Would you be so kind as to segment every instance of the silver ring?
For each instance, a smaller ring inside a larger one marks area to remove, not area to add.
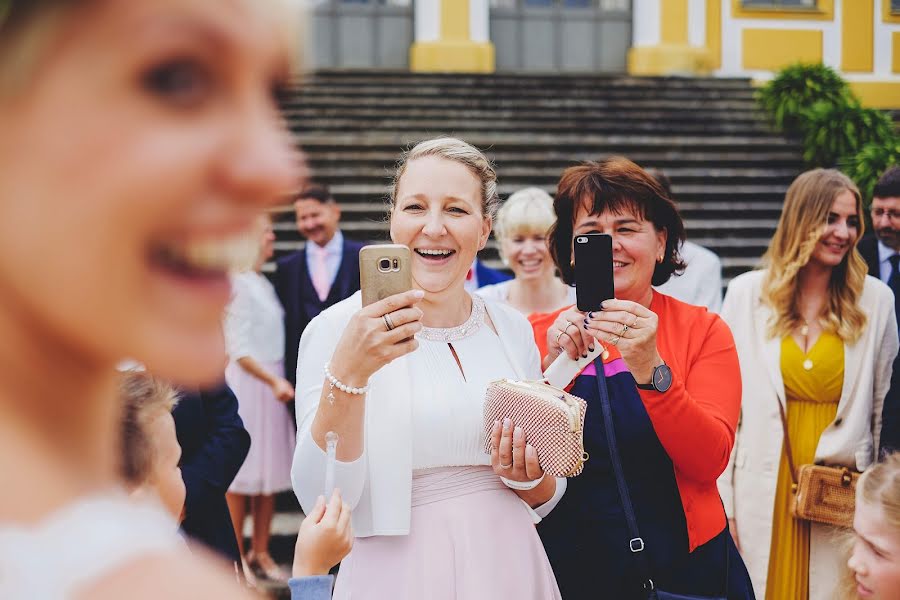
[[[395,327],[391,319],[389,314],[385,314],[382,316],[388,331],[392,331]]]
[[[638,315],[634,315],[634,318],[632,324],[628,327],[633,328],[634,328],[638,319]]]
[[[503,469],[508,469],[512,468],[513,464],[511,462],[509,465],[505,465],[501,464],[498,466]]]
[[[616,347],[621,338],[621,336],[615,336],[615,338],[609,342],[613,345]]]
[[[575,329],[578,330],[578,326],[570,321],[566,321],[568,322],[568,325],[564,328],[563,332],[567,332],[567,330],[569,326],[573,326],[577,328]]]
[[[560,330],[560,331],[556,338],[556,343],[559,347],[560,343],[560,339],[563,335],[567,335],[564,330]]]
[[[629,330],[629,326],[627,324],[623,324],[623,329],[619,336],[620,337],[624,336],[627,331]]]

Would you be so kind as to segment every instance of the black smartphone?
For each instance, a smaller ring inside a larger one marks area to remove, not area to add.
[[[600,310],[602,301],[614,298],[614,285],[611,236],[606,234],[575,234],[574,245],[575,274],[577,309],[584,312]]]

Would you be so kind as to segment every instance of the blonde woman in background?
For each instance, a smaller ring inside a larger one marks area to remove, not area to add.
[[[853,542],[844,579],[842,600],[900,600],[900,453],[894,453],[864,473],[857,484]]]
[[[233,296],[226,313],[224,330],[229,362],[225,372],[226,381],[238,399],[238,412],[251,438],[250,449],[226,496],[248,581],[255,575],[278,581],[286,581],[288,576],[280,570],[269,553],[270,530],[274,511],[274,494],[291,489],[290,472],[295,442],[294,426],[284,404],[294,398],[294,389],[284,376],[284,312],[273,286],[262,273],[262,267],[273,254],[274,233],[269,215],[260,216],[256,228],[247,241],[250,246],[247,254],[256,258],[232,277]],[[250,550],[246,553],[243,541],[243,526],[249,501],[253,524]]]
[[[200,550],[189,553],[177,533],[175,520],[157,505],[132,503],[118,485],[121,410],[116,365],[130,357],[158,376],[184,386],[210,386],[220,377],[225,357],[221,321],[230,293],[228,273],[233,266],[234,240],[248,233],[262,209],[275,204],[303,180],[301,162],[272,93],[290,83],[299,40],[295,8],[277,0],[130,0],[126,2],[87,0],[43,2],[16,0],[3,2],[0,12],[0,254],[0,484],[0,596],[6,600],[89,598],[93,600],[245,598],[231,574]]]
[[[514,279],[480,288],[477,292],[482,297],[504,301],[526,316],[533,323],[563,307],[575,304],[575,288],[565,284],[556,275],[556,267],[550,254],[547,238],[548,231],[556,220],[552,197],[539,188],[532,187],[520,190],[511,195],[498,211],[495,232],[500,245],[500,252],[504,262],[514,272]],[[546,340],[544,335],[536,335],[535,339],[542,351],[541,356],[545,355]]]
[[[794,519],[790,513],[792,480],[783,443],[783,430],[778,403],[784,406],[795,465],[819,463],[865,470],[876,460],[883,399],[889,386],[891,364],[899,349],[892,291],[879,280],[866,275],[867,266],[855,248],[863,230],[861,196],[852,181],[838,171],[818,169],[801,174],[788,189],[782,216],[764,260],[765,269],[738,276],[730,283],[721,314],[732,329],[739,355],[743,388],[742,416],[730,465],[718,483],[733,530],[760,599],[824,600],[833,594],[841,558],[827,526]]]

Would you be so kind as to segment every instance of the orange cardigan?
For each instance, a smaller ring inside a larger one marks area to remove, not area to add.
[[[659,439],[672,461],[687,523],[690,551],[709,541],[723,530],[726,519],[715,481],[726,468],[734,442],[740,411],[742,384],[737,352],[731,331],[722,319],[705,308],[691,305],[654,291],[650,309],[659,316],[657,351],[673,372],[673,385],[666,393],[638,390]],[[559,313],[566,309],[530,317],[536,341],[543,357],[547,352],[546,333]],[[609,347],[610,355],[607,362],[620,357],[616,348]]]

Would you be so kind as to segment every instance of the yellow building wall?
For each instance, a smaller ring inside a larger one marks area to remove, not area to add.
[[[742,37],[742,65],[745,69],[760,70],[776,70],[795,62],[821,62],[823,56],[822,31],[779,29],[744,29]]]
[[[841,13],[841,67],[843,71],[871,73],[874,68],[874,3],[865,1],[859,2],[850,2],[844,1]]]

